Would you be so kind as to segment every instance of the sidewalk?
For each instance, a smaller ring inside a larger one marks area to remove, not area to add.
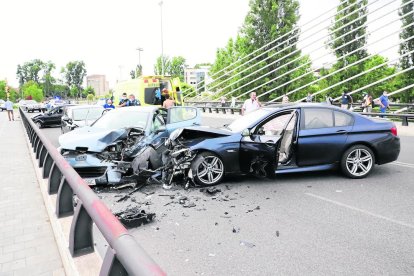
[[[65,275],[60,256],[48,217],[26,141],[24,130],[17,112],[14,113],[16,121],[8,122],[7,112],[0,112],[0,173],[1,177],[0,188],[0,275]]]

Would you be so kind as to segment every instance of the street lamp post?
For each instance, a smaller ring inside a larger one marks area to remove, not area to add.
[[[163,1],[161,1],[159,2],[160,10],[161,26],[161,62],[162,70],[162,74],[163,76],[165,72],[164,71],[164,57],[163,40],[163,18],[162,9]]]

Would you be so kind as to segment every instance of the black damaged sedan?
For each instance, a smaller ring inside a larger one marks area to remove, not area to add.
[[[292,104],[286,105],[268,106],[248,114],[219,129],[207,127],[190,127],[176,130],[171,135],[168,141],[171,155],[181,162],[189,161],[187,175],[198,185],[209,186],[217,184],[228,174],[252,174],[262,177],[273,177],[277,174],[299,172],[327,170],[339,167],[346,176],[352,178],[363,178],[369,175],[375,164],[380,165],[394,161],[398,158],[400,150],[400,142],[395,124],[386,120],[370,118],[329,105],[319,104]]]

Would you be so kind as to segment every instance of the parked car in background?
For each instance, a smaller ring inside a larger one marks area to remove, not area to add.
[[[252,174],[262,177],[273,177],[277,174],[326,170],[339,167],[344,175],[350,178],[363,178],[369,175],[375,164],[379,165],[395,161],[398,157],[400,152],[400,139],[397,135],[397,129],[394,123],[384,120],[370,118],[329,105],[308,103],[267,106],[250,113],[219,129],[206,127],[193,127],[181,129],[171,134],[169,143],[174,142],[175,148],[169,152],[169,156],[183,156],[180,162],[192,163],[186,172],[181,172],[182,175],[191,175],[195,183],[204,186],[217,185],[226,174]]]
[[[23,106],[23,110],[27,112],[32,112],[36,111],[40,112],[42,111],[42,107],[41,104],[34,100],[25,100]]]
[[[56,107],[65,105],[67,103],[63,100],[57,99],[53,99],[49,101],[50,107],[51,109],[52,107],[52,109]]]
[[[64,134],[59,137],[60,151],[63,156],[78,173],[87,180],[90,185],[103,184],[121,184],[127,177],[134,177],[134,164],[139,164],[140,159],[151,158],[152,164],[147,163],[147,168],[156,167],[162,165],[161,156],[165,149],[163,146],[170,133],[177,128],[200,124],[201,118],[200,111],[193,107],[176,107],[165,109],[155,106],[124,107],[107,112],[90,126],[83,127]]]
[[[101,106],[97,105],[80,105],[76,106],[70,106],[64,109],[64,113],[61,119],[61,130],[62,134],[66,133],[75,129],[75,128],[87,126],[91,125],[94,122],[100,117],[101,117],[105,109]]]
[[[42,114],[37,115],[33,117],[32,118],[33,122],[36,123],[39,128],[48,127],[60,127],[61,123],[61,119],[63,115],[65,107],[73,106],[71,105],[66,105],[64,106],[60,106],[53,108],[50,110]]]
[[[0,100],[0,111],[6,110],[5,103],[5,101],[4,100]]]

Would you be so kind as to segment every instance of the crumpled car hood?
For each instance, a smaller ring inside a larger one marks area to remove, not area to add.
[[[191,133],[192,132],[204,133],[213,135],[218,137],[223,136],[228,136],[233,134],[235,134],[230,131],[229,130],[216,128],[205,126],[197,126],[193,127],[185,127],[183,132]]]
[[[118,140],[126,138],[128,131],[125,129],[100,129],[87,126],[72,131],[62,135],[59,138],[59,143],[62,149],[75,150],[79,147],[88,148],[87,151],[94,152],[101,152],[109,145],[113,143]]]

